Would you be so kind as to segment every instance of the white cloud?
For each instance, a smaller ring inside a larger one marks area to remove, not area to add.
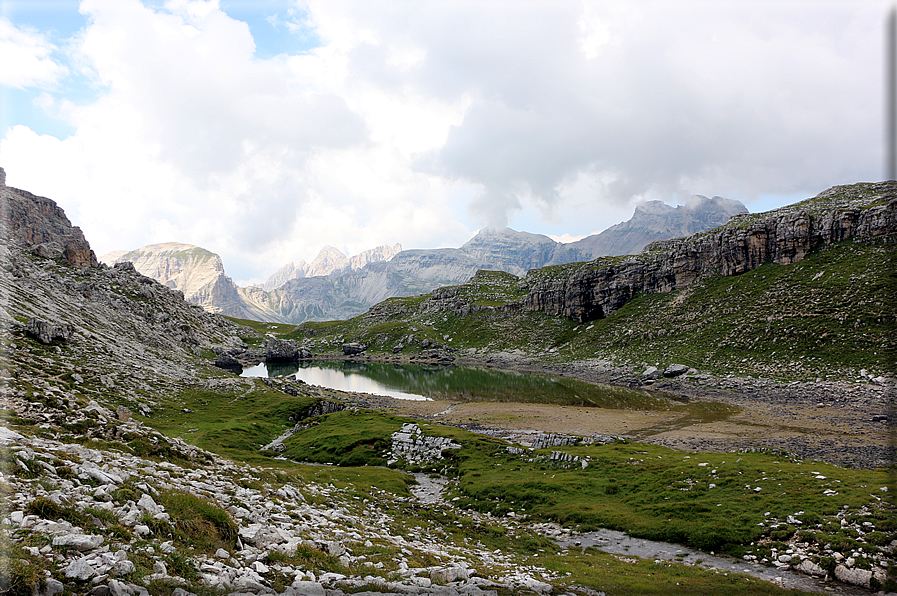
[[[34,87],[47,87],[53,85],[66,72],[65,68],[52,59],[51,55],[57,48],[40,32],[28,27],[18,27],[4,17],[0,17],[0,85],[19,88]]]
[[[230,273],[241,279],[263,277],[287,261],[311,260],[325,243],[351,254],[378,244],[400,242],[407,248],[461,245],[479,225],[511,223],[518,228],[572,239],[629,218],[635,203],[656,198],[672,204],[696,193],[750,201],[760,196],[814,194],[831,185],[880,177],[880,39],[884,2],[770,3],[741,2],[525,3],[443,1],[412,3],[309,0],[277,18],[306,37],[312,31],[322,45],[309,51],[260,59],[249,26],[226,15],[215,1],[175,0],[156,10],[133,0],[84,0],[80,6],[88,25],[69,46],[71,69],[88,74],[98,99],[79,104],[62,95],[41,98],[40,105],[67,119],[76,132],[64,140],[37,134],[25,127],[14,127],[0,143],[0,160],[12,183],[58,200],[99,252],[173,240],[198,244],[221,254]],[[44,44],[46,61],[55,49],[33,30],[28,35]],[[35,78],[49,85],[63,71]]]

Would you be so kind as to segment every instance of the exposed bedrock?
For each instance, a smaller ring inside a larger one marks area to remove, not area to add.
[[[600,258],[577,266],[531,271],[524,282],[529,291],[524,301],[525,308],[569,317],[579,323],[607,316],[621,307],[636,294],[667,292],[684,288],[703,275],[738,275],[767,263],[790,264],[801,260],[816,246],[850,239],[884,242],[897,242],[897,181],[833,188],[809,200],[764,214],[742,214],[734,216],[726,225],[685,238],[656,242],[648,246],[642,254],[625,257]]]

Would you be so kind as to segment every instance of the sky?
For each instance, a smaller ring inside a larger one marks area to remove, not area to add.
[[[884,178],[884,20],[893,3],[882,0],[619,1],[455,0],[0,0],[0,166],[6,169],[8,184],[55,200],[86,235],[97,255],[170,240],[198,245],[221,255],[228,274],[241,285],[262,281],[286,262],[311,261],[325,244],[351,255],[385,243],[406,248],[459,247],[484,226],[506,226],[569,241],[629,219],[636,204],[652,199],[680,205],[693,193],[741,200],[754,213],[811,197],[834,185]]]

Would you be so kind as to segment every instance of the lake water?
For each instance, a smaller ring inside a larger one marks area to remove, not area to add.
[[[616,409],[667,410],[682,407],[679,402],[639,390],[588,383],[562,377],[474,367],[344,361],[313,361],[287,364],[261,364],[244,370],[241,376],[267,376],[272,377],[293,375],[307,383],[347,391],[370,393],[405,399],[425,399],[530,403],[543,403]]]

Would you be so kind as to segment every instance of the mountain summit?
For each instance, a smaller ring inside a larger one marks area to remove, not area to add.
[[[593,258],[601,256],[614,256],[640,253],[648,244],[654,241],[686,236],[724,224],[734,215],[748,211],[741,202],[717,196],[710,198],[700,195],[693,195],[687,200],[685,205],[673,207],[660,201],[648,201],[637,206],[631,220],[614,225],[600,233],[567,245],[570,249],[580,250],[589,254]]]

